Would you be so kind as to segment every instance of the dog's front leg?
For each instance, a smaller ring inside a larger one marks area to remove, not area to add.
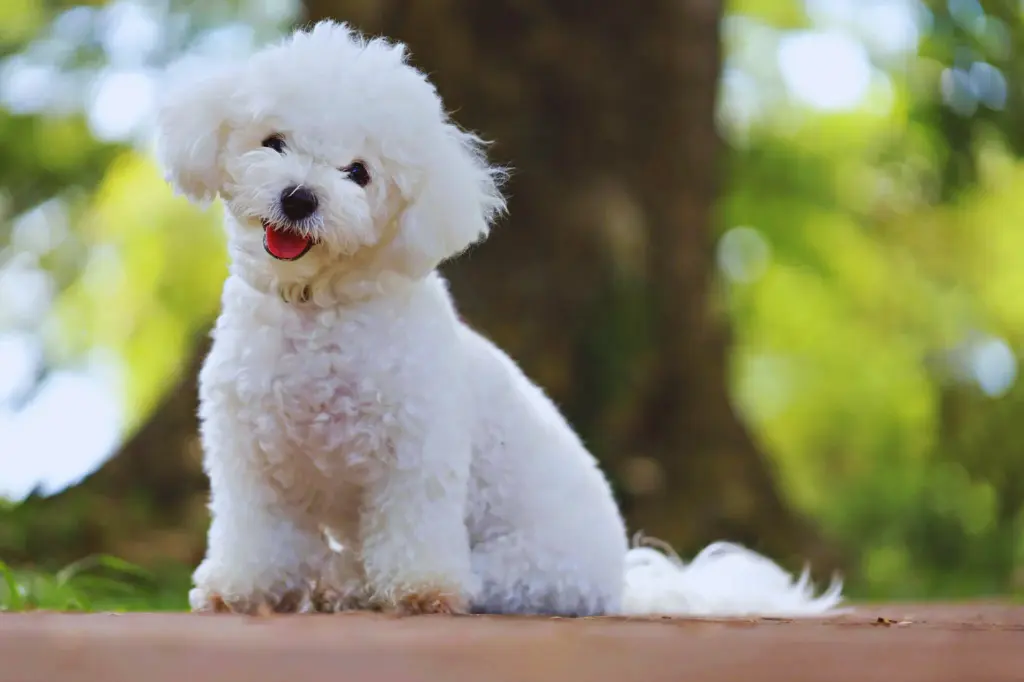
[[[281,493],[270,488],[263,479],[245,467],[234,466],[227,472],[215,465],[211,471],[211,504],[212,522],[209,530],[207,555],[193,575],[195,587],[189,594],[191,610],[256,613],[264,610],[282,612],[312,610],[311,586],[328,554],[328,548],[315,522],[303,512],[301,505],[290,504]]]
[[[475,579],[471,569],[469,539],[465,519],[470,463],[470,445],[464,428],[441,417],[428,426],[425,440],[397,440],[383,472],[366,486],[360,520],[360,531],[365,570],[374,605],[385,610],[409,614],[465,612],[476,590]]]

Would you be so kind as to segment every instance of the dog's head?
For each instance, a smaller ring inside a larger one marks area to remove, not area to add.
[[[170,181],[193,201],[205,201],[220,195],[228,210],[229,247],[235,267],[244,277],[288,285],[342,273],[371,280],[386,271],[418,279],[486,235],[490,220],[504,208],[496,171],[487,165],[479,139],[450,123],[437,92],[424,75],[407,63],[405,47],[382,39],[367,40],[340,23],[321,22],[236,64],[181,64],[159,110],[157,149]]]

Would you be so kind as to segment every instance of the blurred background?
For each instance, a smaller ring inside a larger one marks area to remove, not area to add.
[[[416,64],[431,74],[458,121],[493,141],[492,159],[513,166],[510,212],[485,246],[445,268],[465,317],[509,351],[559,403],[611,475],[631,529],[662,537],[687,557],[715,538],[739,540],[797,569],[809,558],[820,581],[842,569],[854,598],[947,599],[1024,593],[1024,383],[1018,380],[1024,334],[1024,4],[1013,0],[653,0],[638,3],[566,0],[122,0],[78,4],[61,0],[5,0],[0,5],[0,528],[1,603],[114,608],[184,608],[189,571],[203,555],[207,517],[195,415],[195,380],[227,267],[217,205],[204,212],[174,196],[151,159],[151,117],[161,67],[183,54],[240,55],[308,21],[332,16],[409,43]]]

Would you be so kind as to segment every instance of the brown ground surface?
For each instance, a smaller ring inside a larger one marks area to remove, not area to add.
[[[0,682],[241,682],[310,680],[396,682],[564,682],[570,680],[630,682],[830,682],[923,682],[1024,681],[1024,607],[992,604],[926,605],[859,606],[855,614],[815,621],[762,620],[750,621],[507,618],[485,617],[420,617],[399,619],[376,615],[246,617],[178,614],[103,615],[0,614]]]

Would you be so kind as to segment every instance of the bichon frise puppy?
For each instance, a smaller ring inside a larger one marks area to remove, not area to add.
[[[631,548],[606,477],[557,409],[502,351],[460,321],[437,266],[486,236],[490,222],[504,207],[496,172],[486,162],[479,139],[451,123],[433,86],[407,62],[404,45],[362,37],[343,24],[323,21],[236,64],[206,64],[170,84],[158,114],[158,153],[172,183],[193,201],[223,199],[231,264],[211,349],[200,376],[202,439],[212,491],[208,555],[195,572],[192,609],[240,611],[374,608],[405,613],[516,613],[582,615],[626,613],[709,614],[815,614],[830,610],[840,601],[839,583],[817,598],[805,574],[798,582],[769,560],[735,545],[716,543],[689,564],[648,547]]]

